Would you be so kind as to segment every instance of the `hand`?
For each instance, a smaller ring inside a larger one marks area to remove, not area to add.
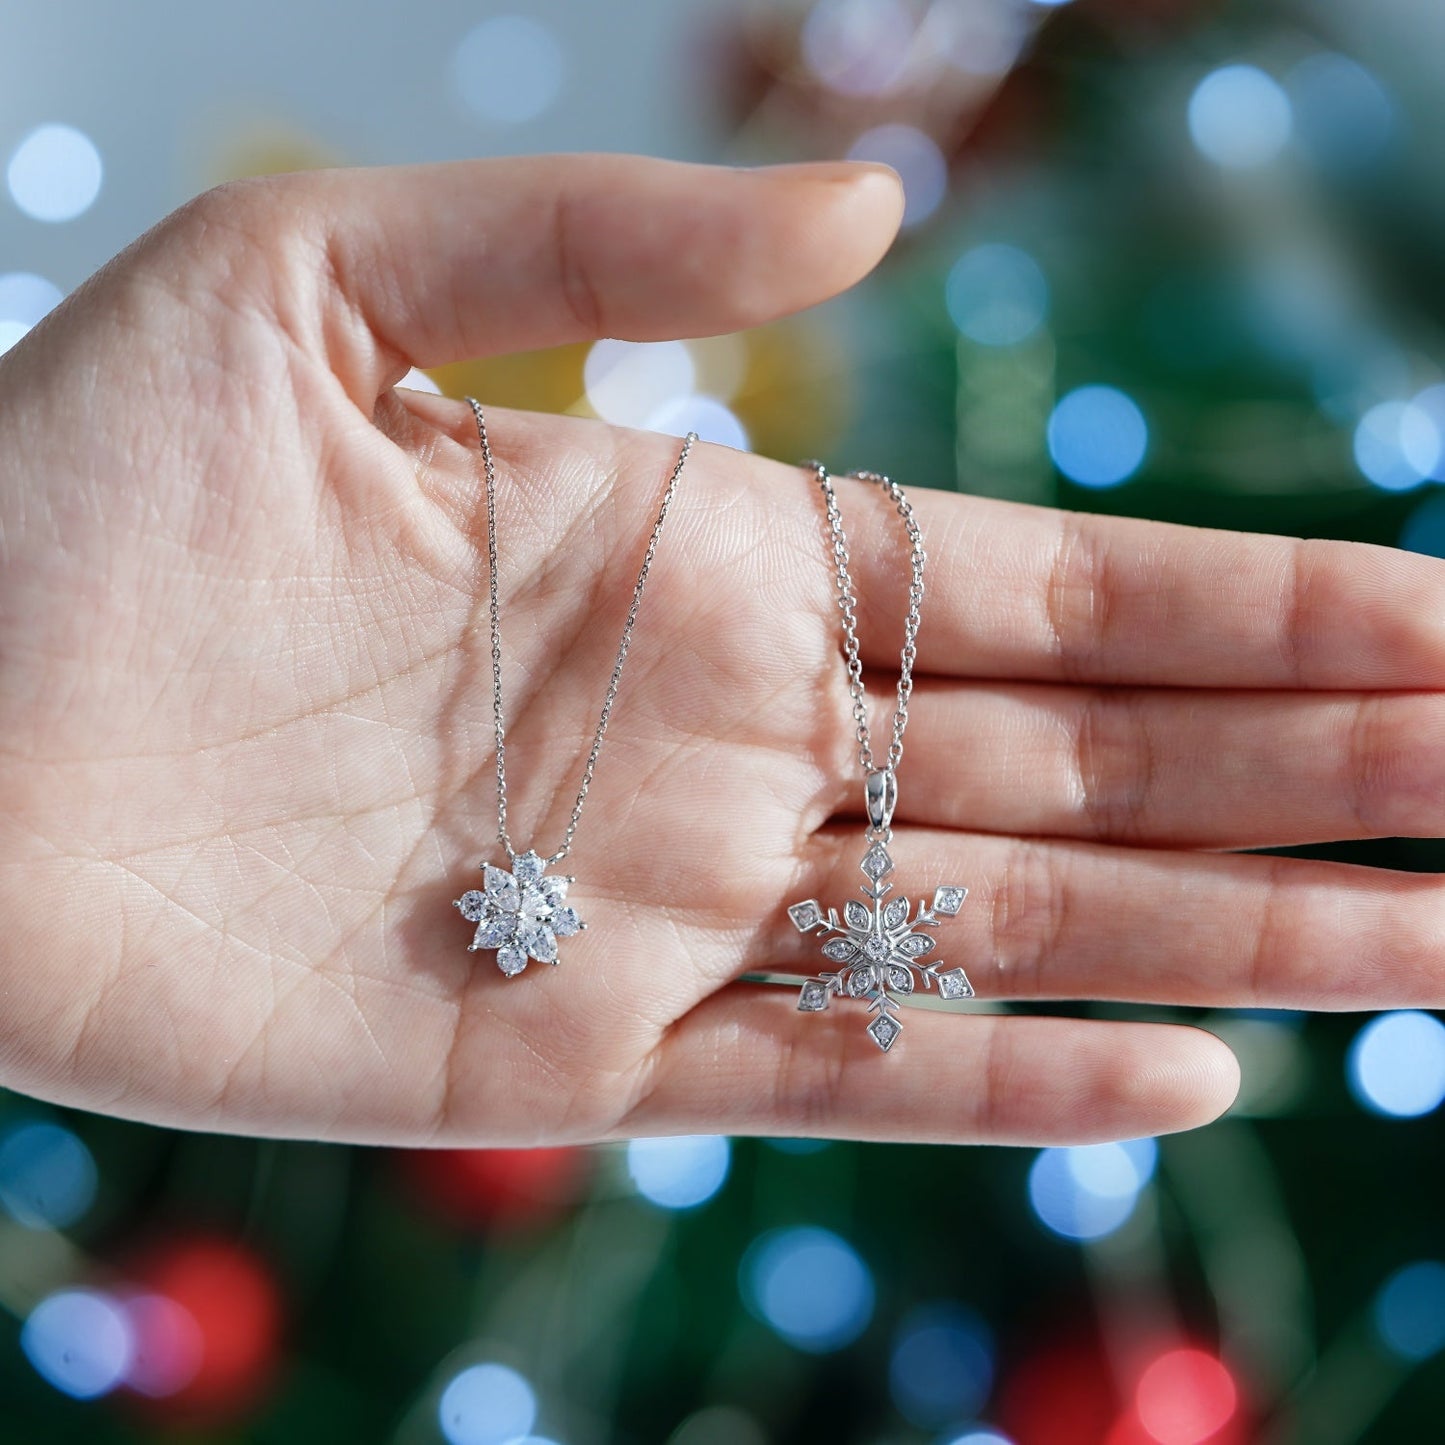
[[[588,932],[566,942],[561,966],[503,979],[451,905],[495,846],[481,459],[465,404],[393,388],[409,368],[590,336],[683,337],[745,327],[845,289],[887,249],[901,208],[890,173],[841,165],[745,173],[597,156],[329,172],[230,184],[198,198],[141,239],[0,360],[0,791],[6,801],[0,843],[0,1081],[53,1100],[184,1127],[394,1143],[523,1144],[667,1132],[807,1133],[865,1138],[1061,1142],[1161,1132],[1207,1121],[1233,1098],[1236,1065],[1219,1041],[1191,1027],[910,1011],[902,1043],[886,1058],[863,1036],[861,1007],[798,1016],[793,990],[731,983],[744,970],[815,971],[818,945],[789,926],[786,904],[855,894],[861,802],[819,498],[807,472],[707,445],[695,450],[659,550],[606,747],[569,866]],[[894,850],[903,891],[958,881],[973,891],[939,943],[987,999],[1130,998],[1168,1004],[1362,1008],[1441,1003],[1436,879],[1220,850],[1440,830],[1445,813],[1445,575],[1437,562],[1373,547],[1233,535],[1071,515],[914,489],[932,560]],[[574,419],[494,412],[513,836],[548,852],[560,839],[648,530],[677,441]],[[873,489],[841,482],[880,724],[889,702],[907,584],[896,517]]]

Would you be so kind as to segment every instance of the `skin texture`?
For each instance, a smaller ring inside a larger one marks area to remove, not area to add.
[[[1188,1026],[911,1011],[892,1055],[874,1050],[857,1006],[800,1018],[792,991],[733,983],[743,970],[813,971],[817,946],[788,925],[786,904],[855,894],[860,800],[819,496],[805,471],[708,445],[695,450],[658,553],[606,749],[568,868],[588,931],[564,943],[561,966],[503,979],[450,905],[495,846],[481,462],[465,404],[394,388],[409,367],[587,337],[678,338],[741,328],[819,301],[862,277],[890,245],[902,204],[891,172],[849,165],[734,172],[622,157],[555,158],[316,173],[232,184],[198,197],[105,267],[0,362],[0,1083],[63,1103],[189,1128],[375,1142],[521,1145],[673,1132],[749,1132],[951,1141],[1074,1142],[1189,1128],[1228,1107],[1238,1072],[1223,1044]],[[1226,851],[1326,839],[1440,833],[1445,806],[1445,574],[1436,561],[1365,546],[1245,536],[1054,512],[913,489],[932,558],[894,853],[902,892],[958,881],[973,891],[938,947],[990,999],[1106,998],[1193,1005],[1370,1008],[1441,1004],[1441,890],[1435,878]],[[489,418],[497,457],[513,837],[547,852],[559,841],[648,530],[678,442],[590,422],[497,411]],[[896,516],[864,484],[840,482],[880,722],[891,691],[906,586]]]

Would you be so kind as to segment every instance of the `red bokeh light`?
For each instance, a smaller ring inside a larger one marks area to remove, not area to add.
[[[421,1199],[453,1222],[466,1226],[535,1224],[548,1221],[577,1201],[585,1187],[590,1161],[588,1151],[573,1146],[529,1149],[443,1150],[414,1151],[404,1156],[407,1171]]]
[[[1216,1436],[1233,1418],[1238,1405],[1238,1391],[1230,1372],[1220,1360],[1205,1351],[1194,1349],[1174,1349],[1156,1358],[1141,1375],[1136,1391],[1135,1406],[1140,1423],[1158,1445],[1200,1445]]]
[[[1018,1445],[1102,1445],[1119,1412],[1120,1402],[1113,1387],[1111,1368],[1096,1341],[1074,1340],[1043,1348],[1015,1367],[1001,1387],[996,1415],[1006,1435]]]

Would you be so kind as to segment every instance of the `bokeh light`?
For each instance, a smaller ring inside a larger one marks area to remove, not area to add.
[[[1049,285],[1037,262],[1023,249],[1003,243],[986,243],[964,252],[950,269],[945,286],[946,305],[955,326],[964,335],[978,344],[993,347],[1010,347],[1035,334],[1048,316]]]
[[[453,57],[452,74],[456,92],[467,109],[483,120],[511,125],[532,121],[550,108],[561,92],[566,75],[566,59],[551,29],[528,15],[513,14],[493,16],[479,23],[462,39]]]
[[[1445,382],[1425,387],[1413,397],[1411,405],[1423,413],[1433,427],[1437,453],[1434,464],[1426,473],[1429,480],[1445,481]],[[1419,440],[1424,440],[1427,450],[1430,441],[1428,433],[1421,432]],[[1417,454],[1417,459],[1428,460],[1428,451]]]
[[[995,76],[1005,74],[1020,57],[1032,28],[1022,7],[1011,0],[984,0],[984,3],[934,4],[926,12],[918,36],[929,51],[961,74],[975,76]]]
[[[1311,158],[1325,168],[1352,171],[1374,162],[1389,144],[1397,124],[1394,100],[1375,75],[1355,60],[1343,55],[1326,52],[1308,56],[1293,67],[1284,80],[1292,102],[1298,139]]]
[[[696,369],[689,349],[683,341],[641,343],[604,338],[590,348],[584,363],[583,380],[588,402],[601,419],[617,426],[647,428],[653,417],[695,393]]]
[[[1426,555],[1445,558],[1445,493],[1431,491],[1408,515],[1402,527],[1399,539],[1399,547]]]
[[[1180,1349],[1167,1352],[1152,1362],[1141,1376],[1136,1390],[1135,1407],[1144,1429],[1161,1445],[1200,1445],[1218,1432],[1234,1415],[1239,1397],[1232,1375],[1220,1360],[1202,1350]]]
[[[975,1312],[959,1304],[945,1303],[917,1308],[907,1315],[898,1328],[890,1358],[889,1385],[895,1404],[908,1421],[923,1429],[937,1429],[957,1420],[975,1417],[988,1398],[992,1386],[994,1367],[992,1332]]]
[[[529,1435],[537,1415],[537,1404],[534,1391],[526,1379],[514,1370],[501,1364],[488,1362],[470,1366],[453,1377],[444,1389],[438,1408],[438,1423],[449,1445],[512,1445]]]
[[[1135,473],[1144,460],[1148,445],[1148,426],[1138,405],[1124,393],[1109,386],[1089,385],[1070,392],[1057,402],[1046,426],[1049,455],[1060,472],[1078,485],[1095,488],[1119,485]]]
[[[1012,1441],[1006,1436],[992,1429],[972,1429],[962,1434],[949,1437],[944,1445],[1013,1445]]]
[[[441,394],[441,388],[426,372],[414,367],[395,385],[401,388],[420,391],[432,394]]]
[[[676,398],[664,404],[647,419],[646,429],[670,435],[682,436],[689,432],[696,432],[702,440],[742,450],[749,450],[749,436],[742,422],[726,404],[716,398],[704,394],[694,393]]]
[[[777,1230],[758,1238],[747,1251],[740,1266],[740,1288],[748,1309],[787,1342],[805,1351],[821,1353],[839,1349],[857,1339],[872,1318],[876,1290],[871,1273],[856,1251],[839,1236],[822,1228],[802,1226]]]
[[[76,1399],[93,1399],[114,1390],[125,1378],[132,1358],[133,1340],[130,1324],[122,1307],[111,1297],[96,1291],[79,1289],[57,1292],[43,1299],[29,1314],[21,1331],[20,1346],[35,1370],[56,1389]]]
[[[19,340],[63,298],[60,289],[42,276],[25,272],[0,273],[0,355]]]
[[[898,123],[889,123],[870,129],[858,137],[848,151],[848,158],[857,161],[882,163],[892,167],[901,177],[905,199],[902,227],[908,229],[920,224],[935,213],[947,192],[948,178],[947,163],[937,143],[928,135],[914,126]]]
[[[698,1206],[710,1199],[720,1190],[728,1175],[730,1164],[730,1142],[727,1137],[707,1135],[633,1139],[627,1146],[627,1168],[638,1192],[655,1205],[668,1209],[686,1209]]]
[[[59,1124],[39,1121],[19,1124],[0,1135],[0,1205],[19,1223],[31,1229],[64,1229],[83,1217],[93,1203],[97,1187],[97,1170],[91,1153],[79,1136]]]
[[[688,1416],[668,1438],[667,1445],[769,1445],[769,1438],[760,1424],[748,1412],[732,1406],[712,1405],[696,1411]]]
[[[905,0],[820,0],[810,11],[801,30],[800,47],[804,64],[818,80],[831,89],[845,95],[872,96],[887,94],[898,87],[907,73],[915,32],[915,18]]]
[[[102,185],[103,169],[100,154],[88,136],[70,125],[46,124],[36,128],[23,138],[11,156],[7,170],[7,184],[14,203],[26,215],[44,222],[65,222],[80,216],[94,204]]]
[[[1367,480],[1383,490],[1400,491],[1417,487],[1440,465],[1442,447],[1441,434],[1429,411],[1413,402],[1389,401],[1371,407],[1360,420],[1354,432],[1353,451],[1357,467]]]
[[[1157,1159],[1157,1146],[1151,1138],[1118,1143],[1043,1149],[1031,1167],[1028,1182],[1030,1200],[1040,1221],[1053,1232],[1065,1238],[1084,1241],[1102,1238],[1120,1228],[1132,1215],[1141,1191],[1154,1175]]]
[[[123,1301],[123,1307],[131,1329],[133,1349],[124,1384],[138,1393],[153,1398],[165,1398],[179,1393],[195,1380],[204,1359],[205,1342],[198,1324],[188,1310],[165,1295],[142,1294]]]
[[[1348,1063],[1348,1081],[1357,1100],[1370,1111],[1394,1117],[1417,1117],[1434,1111],[1445,1098],[1445,1027],[1432,1015],[1417,1011],[1398,1011],[1381,1015],[1361,1029],[1351,1046]]]
[[[1445,1263],[1431,1260],[1412,1263],[1396,1271],[1385,1283],[1377,1295],[1374,1306],[1374,1322],[1379,1336],[1389,1349],[1401,1358],[1412,1363],[1425,1360],[1445,1349]]]
[[[1228,169],[1253,169],[1276,159],[1290,139],[1293,113],[1286,91],[1270,76],[1253,65],[1235,64],[1213,71],[1201,80],[1190,97],[1187,114],[1189,133],[1198,150],[1216,165]]]

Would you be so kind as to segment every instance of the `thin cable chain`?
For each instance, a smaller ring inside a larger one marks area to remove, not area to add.
[[[823,463],[815,461],[806,464],[812,467],[824,497],[835,566],[835,591],[843,625],[849,690],[860,764],[865,774],[877,771],[869,729],[857,619],[858,600],[850,572],[850,553],[832,481]],[[927,559],[920,528],[901,486],[882,473],[855,470],[847,475],[855,479],[877,484],[894,503],[903,521],[910,545],[911,577],[896,700],[886,767],[896,773],[903,756],[903,739],[909,717],[908,706],[912,690],[917,637],[924,593],[924,572]]]
[[[619,687],[643,593],[675,490],[698,433],[688,432],[669,478],[641,565],[622,632],[617,653],[582,778],[560,849],[545,859],[548,868],[562,861],[569,853],[588,794]],[[484,467],[488,531],[489,602],[498,811],[498,840],[510,858],[517,853],[509,837],[507,819],[508,806],[505,761],[505,736],[501,666],[502,659],[497,575],[498,565],[495,495],[496,474],[482,407],[474,397],[466,398],[476,418]]]

